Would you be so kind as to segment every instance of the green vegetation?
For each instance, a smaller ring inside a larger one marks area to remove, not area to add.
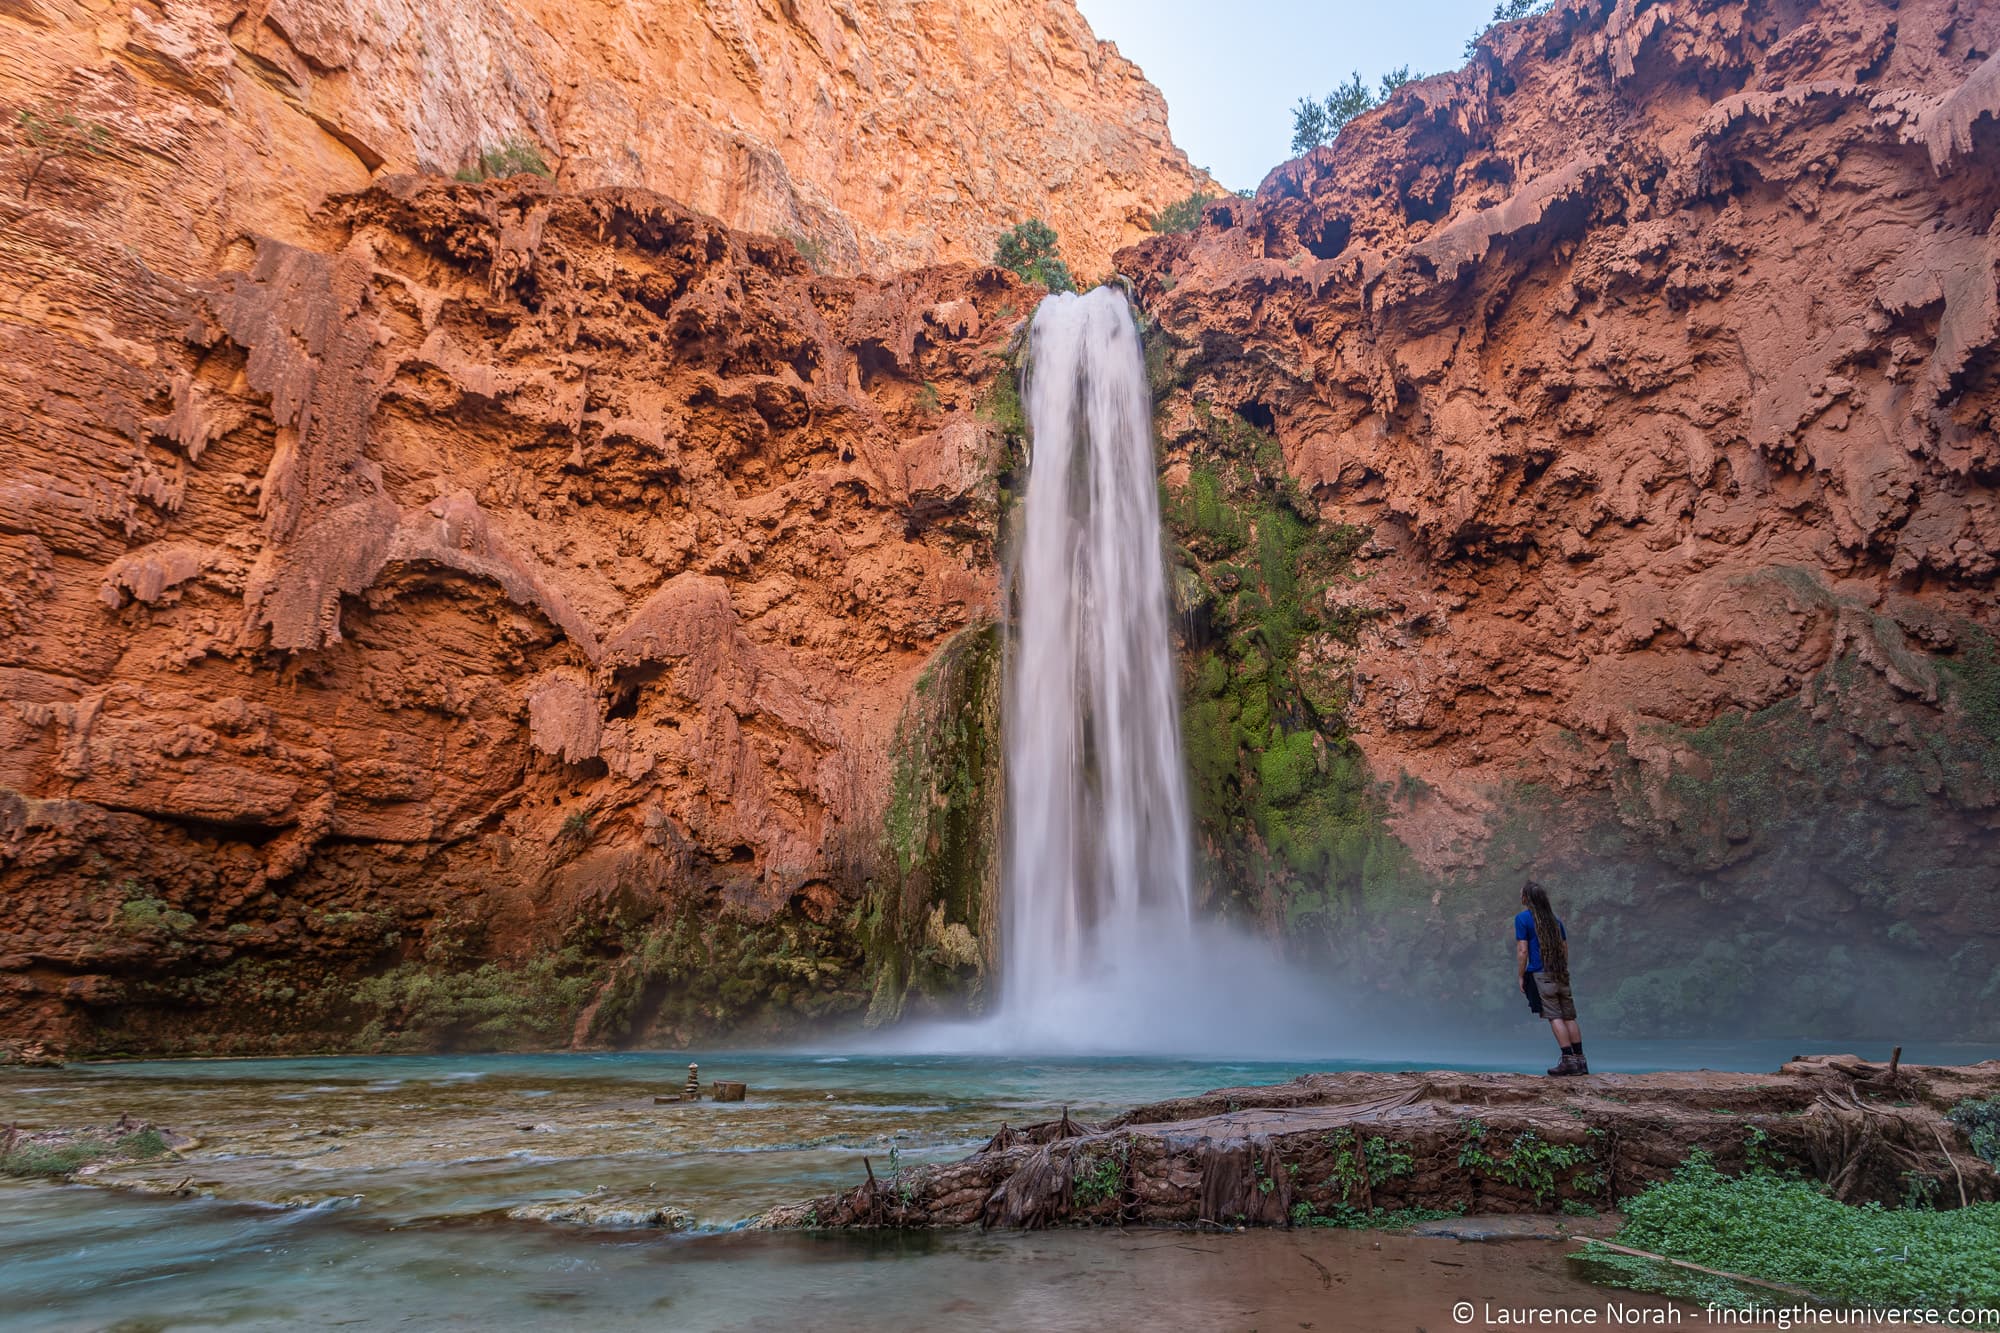
[[[914,1205],[916,1196],[916,1187],[914,1182],[906,1178],[899,1147],[891,1145],[888,1155],[888,1162],[890,1186],[902,1207],[906,1209]]]
[[[1475,52],[1479,41],[1497,25],[1542,12],[1549,8],[1553,0],[1500,0],[1493,8],[1491,21],[1466,41],[1465,54],[1469,60]]]
[[[889,803],[884,817],[882,866],[862,906],[858,932],[873,985],[867,1019],[872,1025],[895,1020],[912,993],[934,1000],[961,994],[976,1010],[982,994],[986,940],[996,926],[1000,740],[1000,628],[986,624],[970,627],[948,640],[919,680],[896,729]]]
[[[1965,644],[1957,658],[1943,660],[1943,665],[1950,680],[1952,701],[1984,743],[1980,760],[1981,769],[1989,782],[2000,783],[2000,651],[1993,637],[1974,627],[1967,626],[1964,631]]]
[[[1770,1146],[1770,1137],[1767,1131],[1760,1127],[1754,1127],[1745,1136],[1744,1145],[1746,1162],[1752,1171],[1775,1172],[1785,1168],[1785,1155]]]
[[[1159,234],[1187,233],[1196,230],[1200,223],[1204,207],[1211,196],[1202,191],[1197,191],[1169,205],[1149,219],[1150,230]]]
[[[787,912],[757,923],[728,915],[707,917],[691,903],[672,917],[621,930],[614,961],[597,963],[609,973],[588,1035],[595,1041],[624,1041],[644,1032],[672,1034],[679,1041],[704,1033],[772,1031],[855,1011],[866,1001],[863,961],[852,923],[822,924]],[[569,1007],[553,1006],[572,1023],[582,1000]]]
[[[1939,1309],[2000,1307],[2000,1203],[1947,1211],[1845,1205],[1829,1197],[1817,1182],[1764,1170],[1730,1178],[1718,1172],[1708,1155],[1697,1152],[1675,1174],[1626,1204],[1626,1222],[1616,1242],[1725,1271],[1800,1288],[1838,1305]],[[1617,1264],[1595,1255],[1591,1265],[1613,1282],[1657,1288],[1658,1267],[1645,1260]],[[1707,1295],[1740,1306],[1752,1298],[1732,1284]]]
[[[82,1139],[58,1146],[51,1146],[33,1143],[23,1144],[9,1151],[0,1161],[0,1172],[11,1176],[37,1178],[60,1178],[73,1174],[83,1166],[109,1154],[109,1145],[100,1140]]]
[[[1025,409],[1019,393],[1018,376],[1011,367],[1004,372],[995,376],[979,408],[979,415],[998,429],[1011,449],[1018,446],[1026,437]]]
[[[1412,1175],[1414,1171],[1414,1158],[1407,1143],[1374,1136],[1360,1142],[1351,1130],[1341,1129],[1323,1140],[1334,1152],[1334,1159],[1325,1186],[1329,1189],[1338,1189],[1341,1203],[1369,1197],[1375,1185]]]
[[[105,1159],[146,1160],[168,1153],[168,1146],[161,1132],[149,1128],[124,1135],[114,1140],[91,1137],[80,1137],[59,1143],[43,1143],[27,1140],[14,1143],[0,1158],[0,1174],[18,1177],[60,1179],[72,1175],[85,1166]]]
[[[1974,1153],[1989,1164],[2000,1167],[2000,1099],[1968,1100],[1957,1103],[1948,1113],[1948,1119],[1966,1135]]]
[[[1296,156],[1332,142],[1349,121],[1380,104],[1405,83],[1425,77],[1406,64],[1382,75],[1372,90],[1357,70],[1322,99],[1302,98],[1294,105],[1291,150]],[[1491,20],[1465,42],[1466,59],[1473,57],[1479,41],[1497,25],[1547,10],[1553,0],[1500,0],[1494,7]]]
[[[1466,1124],[1467,1139],[1460,1149],[1459,1167],[1530,1193],[1538,1207],[1559,1197],[1565,1189],[1593,1196],[1605,1189],[1605,1177],[1593,1167],[1597,1160],[1596,1143],[1603,1131],[1589,1130],[1590,1140],[1577,1144],[1551,1144],[1529,1129],[1516,1136],[1503,1155],[1496,1156],[1487,1146],[1487,1131],[1483,1122],[1475,1119]]]
[[[786,230],[779,234],[791,243],[803,259],[815,272],[824,273],[827,269],[829,255],[824,243],[812,235],[798,231]]]
[[[1463,1208],[1444,1210],[1416,1207],[1365,1210],[1342,1202],[1321,1210],[1308,1202],[1300,1201],[1291,1208],[1290,1219],[1295,1227],[1317,1227],[1351,1229],[1401,1230],[1429,1221],[1442,1220],[1463,1215]]]
[[[451,970],[416,961],[406,962],[385,973],[362,980],[354,987],[353,1002],[377,1015],[363,1027],[359,1040],[365,1048],[424,1048],[433,1044],[483,1046],[522,1041],[545,1045],[566,1044],[574,1015],[590,998],[595,981],[583,952],[573,946],[511,967],[493,961],[469,970]]]
[[[516,137],[498,145],[482,149],[475,163],[460,170],[454,178],[469,183],[506,179],[523,174],[546,178],[553,174],[539,146],[531,141]]]
[[[1183,728],[1195,812],[1203,833],[1204,876],[1224,913],[1259,914],[1261,900],[1276,893],[1288,931],[1327,930],[1400,870],[1399,848],[1382,827],[1382,810],[1359,753],[1346,736],[1344,715],[1351,687],[1350,657],[1365,616],[1331,595],[1353,581],[1350,559],[1367,535],[1362,529],[1326,525],[1286,467],[1276,439],[1233,414],[1223,416],[1197,402],[1186,483],[1163,497],[1163,518],[1180,551],[1172,586],[1188,642]]]
[[[112,135],[104,125],[84,122],[73,109],[45,106],[38,109],[25,108],[18,111],[11,127],[12,146],[22,161],[21,199],[26,202],[45,168],[52,162],[66,158],[103,156],[112,149]]]
[[[1078,1208],[1088,1208],[1117,1199],[1121,1191],[1130,1144],[1128,1140],[1121,1140],[1103,1154],[1086,1156],[1076,1169],[1073,1179],[1073,1201]]]
[[[1293,134],[1291,147],[1294,154],[1303,154],[1333,141],[1345,125],[1362,113],[1373,108],[1397,89],[1422,75],[1413,73],[1407,64],[1381,76],[1377,89],[1371,90],[1356,69],[1349,80],[1338,85],[1322,99],[1301,98],[1293,109]]]
[[[149,896],[127,897],[119,907],[118,924],[121,929],[136,933],[161,933],[175,937],[185,936],[198,924],[191,914],[173,908],[164,900]],[[129,892],[137,891],[139,886],[127,880],[123,886]]]
[[[1057,232],[1038,219],[1031,219],[1017,225],[1002,235],[996,246],[993,261],[997,266],[1010,270],[1027,281],[1040,284],[1052,292],[1075,291],[1075,283],[1067,264],[1059,257]]]

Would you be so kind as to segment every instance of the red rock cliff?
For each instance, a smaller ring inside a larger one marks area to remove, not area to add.
[[[6,244],[34,267],[42,321],[13,328],[0,410],[10,422],[0,514],[5,659],[0,668],[0,861],[10,1036],[165,1046],[219,1033],[252,1046],[357,1024],[548,1041],[632,1031],[657,966],[753,984],[754,993],[681,1018],[714,1020],[771,1002],[794,1017],[858,1002],[853,907],[874,875],[896,718],[933,650],[992,613],[991,503],[998,434],[974,410],[1032,293],[1000,270],[915,270],[887,283],[818,278],[784,242],[738,234],[653,195],[394,178],[333,205],[316,248],[259,237],[239,268],[189,290],[127,262],[66,210],[13,206]],[[727,915],[757,943],[651,934],[652,962],[619,932],[657,920],[699,931]],[[441,1009],[401,983],[428,967],[472,986]],[[105,271],[120,274],[115,346],[90,326]],[[501,997],[466,971],[492,959],[532,963]],[[475,1034],[464,1023],[493,1002],[508,1011]],[[342,987],[390,969],[372,993]]]
[[[990,948],[990,782],[946,798],[945,776],[990,771],[994,503],[1012,397],[1000,353],[1037,294],[994,270],[921,264],[985,259],[1002,228],[1041,215],[1086,275],[1198,180],[1168,138],[1160,96],[1063,1],[942,5],[855,0],[665,6],[28,1],[0,7],[0,92],[8,133],[0,209],[0,796],[1,1035],[86,1049],[382,1041],[605,1041],[860,1010],[890,1016],[917,984],[974,985]],[[820,277],[865,268],[901,271],[879,282]]]
[[[1270,859],[1221,876],[1264,885],[1261,912],[1375,938],[1426,978],[1410,990],[1475,1001],[1483,925],[1538,868],[1587,909],[1603,1011],[1652,1027],[1759,1009],[1759,977],[1797,977],[1806,956],[1896,982],[1922,973],[1940,1030],[1999,975],[2000,676],[1993,665],[2000,481],[2000,8],[1957,0],[1816,4],[1559,0],[1550,13],[1494,28],[1465,69],[1408,85],[1325,147],[1272,173],[1253,201],[1210,204],[1199,234],[1155,240],[1119,256],[1160,326],[1175,485],[1229,483],[1211,412],[1273,432],[1329,551],[1297,651],[1286,645],[1272,687],[1293,713],[1272,725],[1235,695],[1269,665],[1239,651],[1189,716],[1196,756],[1222,748],[1210,808],[1236,814]],[[1307,802],[1285,764],[1303,736],[1357,746],[1387,797],[1326,797],[1349,815],[1376,801],[1403,844],[1370,853],[1307,841]],[[1183,554],[1200,601],[1227,623],[1245,571],[1227,561],[1226,526],[1192,505]],[[1884,1025],[1879,1010],[1836,985],[1788,1013],[1821,1029]]]
[[[946,260],[985,261],[1002,229],[1037,215],[1056,227],[1079,274],[1104,272],[1111,250],[1138,237],[1152,211],[1193,191],[1199,179],[1167,134],[1165,101],[1112,46],[1097,40],[1069,0],[783,0],[705,0],[691,5],[403,0],[139,0],[22,0],[0,9],[0,99],[8,108],[76,115],[115,131],[126,166],[118,209],[128,241],[158,268],[164,253],[219,253],[240,232],[298,240],[310,212],[333,193],[361,189],[374,173],[477,170],[483,154],[514,144],[532,150],[567,188],[623,186],[657,190],[746,230],[792,235],[829,271],[902,268]]]

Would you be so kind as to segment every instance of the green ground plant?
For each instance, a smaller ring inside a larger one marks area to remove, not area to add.
[[[1710,1156],[1697,1152],[1670,1178],[1628,1201],[1617,1243],[1718,1269],[1802,1289],[1833,1304],[1926,1309],[2000,1308],[2000,1203],[1944,1211],[1843,1204],[1830,1197],[1818,1182],[1766,1169],[1731,1177],[1718,1172]],[[1650,1285],[1649,1266],[1622,1264],[1604,1268],[1621,1285]],[[1721,1291],[1726,1303],[1740,1305],[1752,1298],[1731,1284]]]
[[[1102,1153],[1087,1156],[1073,1175],[1073,1197],[1076,1207],[1087,1208],[1115,1200],[1120,1193],[1130,1146],[1129,1141],[1121,1140]]]
[[[137,896],[129,898],[119,906],[118,923],[123,930],[142,933],[163,932],[170,936],[183,936],[193,930],[198,922],[191,914],[173,908],[164,900],[150,896]],[[137,886],[128,881],[126,886],[129,891],[137,891]]]
[[[158,1130],[144,1129],[110,1140],[83,1136],[60,1144],[25,1142],[15,1144],[0,1159],[0,1174],[26,1178],[59,1179],[73,1175],[84,1166],[109,1158],[144,1160],[164,1155],[169,1149],[164,1137]]]
[[[565,1044],[576,1013],[589,1000],[598,980],[585,953],[573,945],[554,953],[534,957],[515,967],[493,961],[471,969],[453,971],[413,960],[359,982],[353,989],[353,1002],[376,1015],[363,1027],[359,1040],[363,1047],[381,1049],[426,1049],[433,1045],[485,1047],[522,1042],[544,1045]]]
[[[1401,1230],[1429,1221],[1442,1220],[1463,1215],[1463,1207],[1446,1210],[1417,1207],[1366,1210],[1344,1203],[1336,1203],[1322,1210],[1307,1202],[1301,1201],[1293,1206],[1289,1217],[1294,1226],[1350,1229]]]
[[[891,1145],[888,1155],[889,1176],[891,1188],[902,1207],[908,1208],[914,1205],[916,1194],[915,1182],[906,1178],[899,1147]]]
[[[829,257],[827,249],[823,242],[804,232],[788,230],[780,233],[783,238],[791,242],[802,258],[816,272],[826,272]]]
[[[1325,1186],[1337,1190],[1342,1204],[1367,1195],[1375,1185],[1414,1174],[1414,1158],[1409,1144],[1379,1136],[1361,1140],[1350,1130],[1342,1129],[1322,1139],[1334,1154]]]
[[[1513,1186],[1530,1194],[1538,1207],[1558,1198],[1564,1189],[1583,1194],[1596,1194],[1604,1188],[1604,1177],[1593,1165],[1598,1161],[1596,1142],[1602,1131],[1590,1131],[1591,1139],[1579,1144],[1552,1144],[1531,1130],[1517,1134],[1505,1150],[1496,1153],[1489,1145],[1488,1130],[1482,1120],[1468,1120],[1458,1159],[1459,1166],[1471,1173]]]
[[[1957,657],[1943,660],[1942,664],[1950,680],[1952,700],[1985,743],[1980,764],[1990,781],[2000,782],[2000,647],[1992,636],[1970,626],[1964,633],[1965,644]]]

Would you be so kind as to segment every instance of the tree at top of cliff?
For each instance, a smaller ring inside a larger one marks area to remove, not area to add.
[[[1015,273],[1025,280],[1043,285],[1051,292],[1074,291],[1075,284],[1069,268],[1059,256],[1057,233],[1040,219],[1031,219],[1018,224],[1000,237],[994,253],[994,263]]]
[[[1414,73],[1406,64],[1381,76],[1378,93],[1368,88],[1357,70],[1323,99],[1301,98],[1293,109],[1294,129],[1291,147],[1294,153],[1304,153],[1331,142],[1350,120],[1375,106],[1402,85],[1422,76]]]
[[[1545,11],[1549,8],[1551,0],[1500,0],[1494,7],[1491,21],[1466,41],[1465,56],[1470,59],[1476,50],[1479,40],[1498,25]]]

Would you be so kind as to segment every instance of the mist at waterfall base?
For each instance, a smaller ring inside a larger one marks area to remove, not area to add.
[[[1001,967],[997,1012],[977,1023],[914,1025],[889,1038],[904,1049],[1054,1053],[1295,1056],[1335,1054],[1338,1031],[1334,998],[1309,975],[1286,966],[1267,943],[1195,916],[1189,807],[1179,728],[1180,678],[1172,641],[1149,391],[1138,329],[1122,290],[1107,284],[1085,294],[1051,294],[1037,308],[1029,334],[1024,389],[1030,451],[1027,489],[1005,583],[1011,607],[1003,713],[1006,776]]]

